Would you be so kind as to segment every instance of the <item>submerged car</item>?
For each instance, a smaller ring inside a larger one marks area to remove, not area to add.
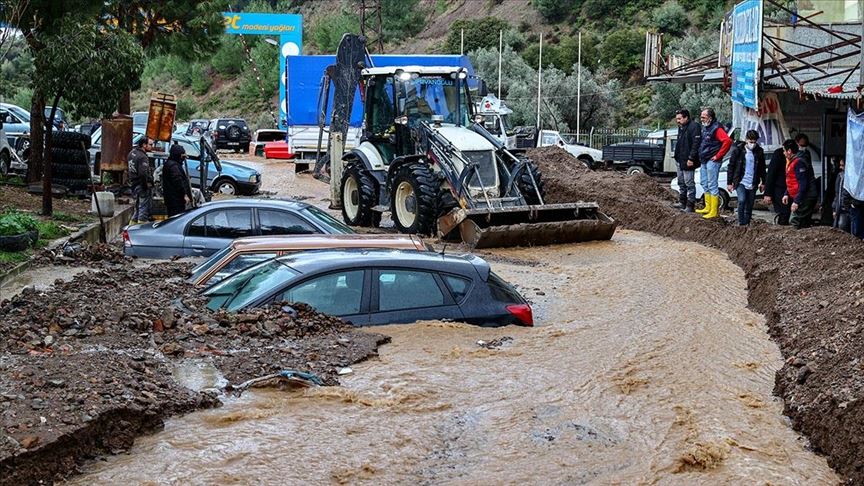
[[[431,249],[416,235],[350,234],[338,235],[308,235],[272,236],[241,238],[236,240],[193,269],[189,282],[197,286],[212,285],[235,273],[267,260],[280,256],[305,250],[341,248],[385,248],[426,251]]]
[[[132,256],[152,258],[170,258],[176,256],[209,256],[226,247],[237,237],[306,234],[354,234],[353,230],[317,207],[298,201],[237,198],[207,203],[163,221],[129,226],[123,230],[124,254]]]
[[[237,311],[284,302],[308,304],[320,312],[339,317],[356,326],[407,323],[423,320],[453,320],[484,326],[522,325],[533,326],[532,309],[515,289],[491,271],[487,262],[476,256],[458,256],[427,252],[376,249],[356,250],[327,250],[300,252],[266,261],[235,274],[204,291],[203,295],[209,298],[208,309]]]

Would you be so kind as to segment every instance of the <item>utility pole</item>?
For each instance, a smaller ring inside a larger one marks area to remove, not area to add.
[[[498,93],[497,95],[499,100],[501,99],[502,91],[502,73],[503,37],[503,30],[499,30],[499,41],[498,64]]]
[[[464,55],[464,29],[465,28],[461,29],[460,46],[460,56],[463,55]]]
[[[370,49],[374,49],[379,53],[383,53],[384,49],[384,44],[382,24],[382,9],[381,0],[360,0],[360,23],[361,33],[367,40],[367,45]]]
[[[542,71],[542,53],[543,39],[543,35],[541,32],[539,42],[539,49],[538,72],[537,101],[537,116],[536,121],[537,129],[536,127],[538,137],[540,136],[541,124],[540,118],[541,102],[541,93]]]
[[[581,53],[581,29],[578,34],[578,43],[577,66],[577,109],[576,132],[577,144],[580,140],[581,132],[581,124],[580,126],[581,118],[581,72],[582,68]]]

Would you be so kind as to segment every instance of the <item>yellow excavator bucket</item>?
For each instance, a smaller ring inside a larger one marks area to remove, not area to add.
[[[535,246],[612,239],[618,222],[599,211],[598,203],[588,202],[468,209],[457,208],[438,219],[439,238],[445,238],[457,229],[463,242],[471,248],[511,247],[516,246]]]

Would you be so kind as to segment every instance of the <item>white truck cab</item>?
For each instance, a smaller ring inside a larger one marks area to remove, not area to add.
[[[508,119],[513,112],[507,107],[503,101],[499,99],[494,95],[488,94],[477,103],[475,113],[483,116],[483,124],[486,130],[488,131],[509,149],[516,148],[516,139],[515,132]]]
[[[552,130],[541,130],[537,136],[537,147],[555,146],[559,146],[584,163],[589,167],[593,167],[595,163],[602,160],[602,151],[574,143],[563,138],[559,131]]]

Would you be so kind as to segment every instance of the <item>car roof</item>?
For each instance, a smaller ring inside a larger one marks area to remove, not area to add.
[[[337,234],[335,235],[292,235],[248,237],[236,239],[232,243],[232,248],[238,251],[291,250],[318,248],[338,248],[355,247],[362,248],[375,247],[405,249],[425,249],[425,245],[418,237],[411,235],[357,234]]]
[[[489,264],[481,258],[471,254],[461,255],[444,254],[433,252],[374,248],[358,249],[320,250],[304,251],[280,257],[275,259],[302,274],[323,272],[351,267],[371,266],[412,268],[448,272],[473,276],[478,275],[485,280],[489,273]]]
[[[244,206],[267,208],[302,210],[310,206],[309,204],[299,201],[294,200],[278,199],[244,198],[235,198],[213,201],[200,205],[199,208],[206,209],[212,209],[225,207]]]

